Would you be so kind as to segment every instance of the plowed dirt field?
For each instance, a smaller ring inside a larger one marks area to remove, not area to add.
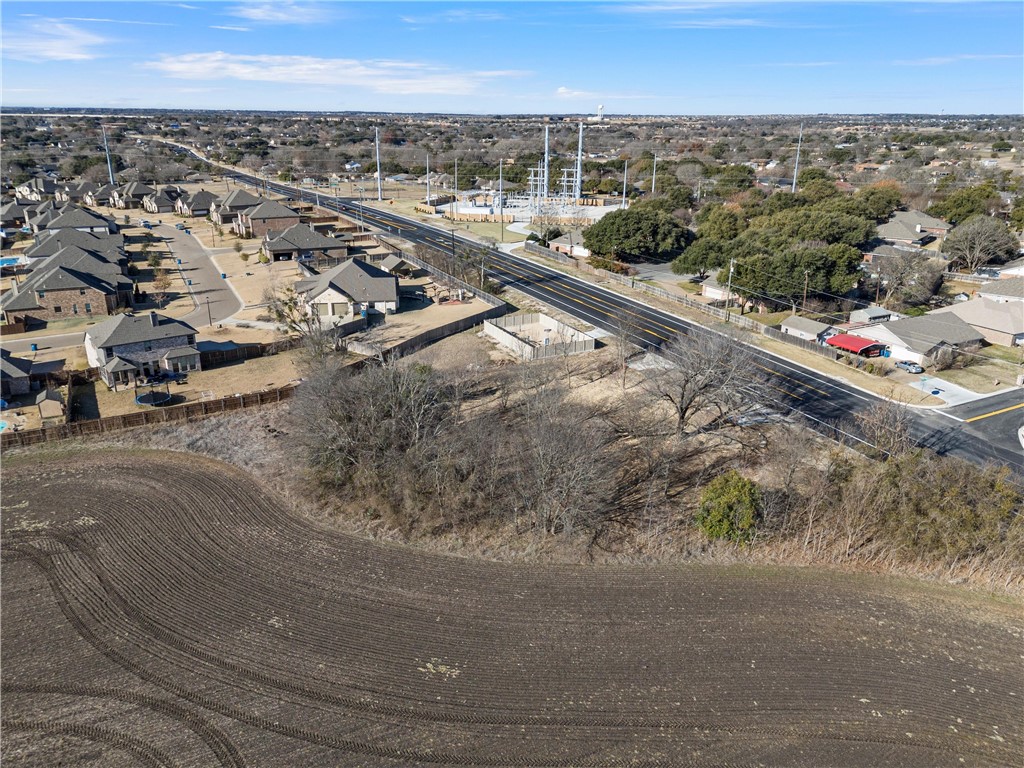
[[[909,582],[806,570],[691,566],[648,568],[503,565],[430,555],[332,533],[296,516],[256,481],[233,468],[197,456],[150,452],[105,452],[44,459],[28,456],[5,460],[3,489],[2,756],[6,766],[756,766],[1017,766],[1024,754],[1021,607]]]

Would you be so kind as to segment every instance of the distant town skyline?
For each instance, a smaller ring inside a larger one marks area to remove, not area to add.
[[[603,104],[605,113],[642,115],[874,113],[1020,114],[1024,109],[1024,4],[1016,0],[980,2],[942,1],[705,0],[701,2],[261,2],[60,2],[4,0],[2,21],[2,101],[5,107],[167,108],[409,112],[489,114],[590,114]]]

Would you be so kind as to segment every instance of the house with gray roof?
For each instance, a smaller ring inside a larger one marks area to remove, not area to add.
[[[814,320],[797,315],[793,315],[782,321],[780,328],[781,332],[800,339],[817,343],[823,343],[831,331],[833,335],[838,332],[833,326]]]
[[[319,316],[322,322],[333,324],[350,321],[358,314],[381,313],[392,313],[398,310],[399,304],[398,278],[372,265],[357,259],[352,259],[311,279],[300,281],[295,285],[295,291],[303,299],[308,314]]]
[[[236,187],[216,204],[211,206],[210,213],[211,219],[217,224],[222,226],[230,224],[235,220],[240,212],[247,210],[259,204],[263,199],[254,195],[243,189]]]
[[[58,251],[67,246],[75,246],[85,250],[103,254],[109,261],[118,263],[124,267],[128,266],[124,243],[124,236],[120,234],[100,234],[85,232],[75,229],[57,229],[55,230],[43,230],[36,235],[34,244],[25,249],[23,253],[31,262],[54,255]]]
[[[0,395],[8,397],[26,394],[30,391],[31,385],[30,373],[33,361],[14,356],[9,350],[0,348]]]
[[[145,197],[152,194],[156,191],[151,187],[141,182],[136,181],[124,185],[116,189],[111,193],[110,202],[111,206],[123,209],[128,209],[141,208]]]
[[[51,178],[43,176],[38,176],[18,185],[15,189],[18,197],[38,202],[53,197],[58,187],[57,183]]]
[[[26,225],[29,213],[33,210],[35,204],[30,201],[22,199],[17,199],[6,202],[0,207],[0,226],[7,227],[14,227],[19,228]]]
[[[932,245],[932,249],[937,249],[952,227],[945,221],[916,210],[895,211],[887,222],[878,226],[877,231],[879,238],[894,244],[912,245],[922,247]]]
[[[262,252],[273,261],[292,260],[317,260],[327,258],[345,258],[348,254],[348,241],[351,237],[337,238],[329,237],[313,230],[308,224],[296,224],[281,232],[270,231],[263,237]]]
[[[53,255],[39,261],[25,279],[0,296],[0,311],[5,322],[30,324],[79,316],[110,315],[120,308],[132,306],[133,284],[122,272],[122,264],[108,259],[106,255],[72,245],[63,247]]]
[[[933,310],[930,315],[949,313],[954,314],[980,333],[988,343],[1005,346],[1024,346],[1024,305],[1014,301],[1001,302],[985,297],[977,297],[968,301]]]
[[[1024,276],[1015,276],[989,282],[980,285],[977,290],[977,295],[998,302],[1012,302],[1017,303],[1024,302]]]
[[[262,238],[272,231],[282,231],[300,223],[300,213],[274,200],[265,200],[244,211],[240,211],[233,224],[234,231],[241,237],[257,237]]]
[[[107,206],[111,205],[111,200],[113,193],[117,190],[116,185],[106,184],[99,187],[95,190],[91,192],[87,192],[84,197],[85,204],[92,206]]]
[[[44,223],[41,223],[35,227],[37,231],[45,230],[74,229],[79,231],[100,234],[114,233],[118,231],[117,225],[113,220],[85,208],[73,204],[69,204],[56,211],[54,216]]]
[[[154,214],[171,213],[175,211],[177,199],[181,196],[181,192],[180,188],[174,187],[166,187],[144,197],[142,202],[144,210]]]
[[[196,345],[196,330],[186,323],[153,312],[140,315],[129,313],[116,315],[86,331],[85,342],[86,355],[90,366],[97,368],[103,381],[110,387],[134,384],[141,377],[171,372],[176,373],[201,370],[200,354]]]
[[[889,348],[891,357],[895,360],[905,360],[924,365],[932,365],[942,350],[959,350],[979,345],[984,339],[983,335],[955,314],[947,313],[912,317],[856,328],[856,335],[884,344]]]
[[[219,201],[219,197],[214,193],[204,190],[193,193],[183,193],[177,200],[175,204],[175,209],[181,216],[198,217],[203,217],[209,214],[213,206]]]
[[[100,187],[96,183],[87,181],[68,183],[58,187],[54,195],[54,199],[59,203],[66,203],[73,202],[75,203],[84,202],[86,195],[96,191]]]

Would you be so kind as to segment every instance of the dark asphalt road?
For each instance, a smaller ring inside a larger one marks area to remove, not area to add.
[[[655,349],[678,334],[713,332],[691,322],[525,259],[494,250],[456,235],[459,246],[468,246],[483,257],[488,276],[615,335],[627,320],[632,340],[643,347]],[[775,397],[774,407],[781,413],[798,413],[807,419],[818,431],[834,436],[837,430],[852,430],[853,416],[883,402],[879,397],[753,347],[760,371],[766,375]],[[979,464],[992,462],[1009,466],[1024,476],[1024,455],[1016,434],[1023,414],[1015,410],[970,422],[950,408],[948,416],[936,410],[914,408],[912,434],[915,440],[939,453],[957,456]],[[320,206],[362,219],[379,228],[400,233],[404,239],[449,251],[454,234],[390,213],[360,205],[358,201],[319,196]],[[314,201],[314,194],[280,184],[270,184],[270,191],[304,201]],[[999,398],[994,407],[986,399],[977,402],[977,408],[986,414],[1006,407]],[[256,185],[257,178],[234,172],[235,177]],[[1019,389],[1014,394],[1019,404],[1022,394]]]

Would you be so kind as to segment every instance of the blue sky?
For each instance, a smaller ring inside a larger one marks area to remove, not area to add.
[[[1024,2],[927,1],[698,0],[694,2],[288,2],[205,2],[60,2],[4,0],[2,8],[2,102],[4,106],[324,110],[477,113],[591,113],[602,103],[607,114],[1016,113],[1024,112]]]

